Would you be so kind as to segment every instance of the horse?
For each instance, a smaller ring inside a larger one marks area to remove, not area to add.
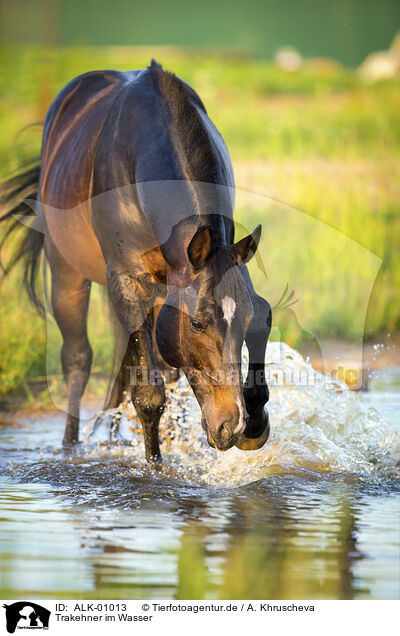
[[[51,271],[51,306],[63,339],[61,354],[63,373],[68,389],[68,410],[63,445],[69,446],[78,442],[80,402],[90,374],[92,352],[87,333],[87,317],[91,282],[104,286],[128,345],[106,408],[116,408],[120,402],[128,365],[136,369],[135,383],[130,387],[132,401],[142,425],[146,460],[160,460],[159,422],[166,405],[164,381],[148,382],[149,372],[157,374],[162,363],[184,371],[201,409],[201,424],[210,445],[223,452],[234,446],[244,450],[259,449],[269,436],[268,389],[265,373],[265,352],[271,325],[271,305],[255,291],[246,265],[258,248],[262,227],[234,243],[234,175],[227,147],[196,92],[185,82],[153,60],[148,68],[124,72],[109,70],[88,72],[74,79],[64,87],[52,103],[45,118],[40,163],[9,180],[2,203],[8,208],[2,219],[11,223],[6,235],[12,235],[17,224],[16,213],[33,214],[34,201],[42,232],[27,227],[12,261],[24,260],[26,286],[32,299],[38,305],[37,276],[42,249]],[[244,341],[249,351],[248,376],[243,383],[240,355]]]

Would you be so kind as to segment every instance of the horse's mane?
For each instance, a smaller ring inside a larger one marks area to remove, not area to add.
[[[218,165],[204,124],[196,106],[206,114],[205,108],[197,94],[174,74],[165,70],[153,59],[149,67],[149,71],[153,82],[163,98],[165,108],[168,115],[171,139],[176,151],[185,179],[192,181],[215,182],[218,172],[217,167]]]

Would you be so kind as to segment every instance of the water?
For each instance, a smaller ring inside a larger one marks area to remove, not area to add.
[[[272,434],[265,448],[247,453],[233,449],[224,454],[208,447],[200,428],[196,403],[183,383],[174,389],[162,427],[163,466],[156,468],[145,465],[142,441],[133,415],[128,411],[120,433],[131,441],[109,441],[109,429],[105,421],[90,438],[93,422],[84,425],[83,442],[70,454],[60,449],[65,416],[53,413],[20,417],[17,423],[0,427],[1,511],[0,545],[2,598],[184,598],[261,598],[265,599],[338,598],[399,598],[400,437],[399,432],[400,392],[373,392],[358,396],[341,385],[326,387],[321,376],[314,376],[314,385],[293,386],[293,377],[311,376],[311,370],[300,355],[285,346],[269,345],[268,368],[272,381],[270,407]]]

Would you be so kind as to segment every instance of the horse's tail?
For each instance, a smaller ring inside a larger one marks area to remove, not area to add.
[[[40,162],[29,165],[23,172],[3,182],[0,187],[0,223],[5,225],[5,231],[0,241],[0,267],[5,278],[19,261],[23,261],[23,283],[31,300],[39,311],[43,312],[43,304],[39,299],[37,286],[38,280],[37,274],[44,242],[44,234],[30,227],[18,220],[17,215],[32,216],[36,214],[24,200],[28,199],[37,199],[40,171]],[[13,247],[7,265],[2,264],[1,253],[5,244],[10,238],[13,238]]]

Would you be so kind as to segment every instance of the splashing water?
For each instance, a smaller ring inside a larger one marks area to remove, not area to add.
[[[175,387],[168,389],[168,405],[160,425],[160,433],[163,462],[160,475],[217,487],[234,487],[277,475],[298,474],[318,477],[327,473],[350,477],[354,476],[373,481],[384,478],[395,479],[400,476],[400,435],[390,427],[374,409],[366,409],[362,404],[359,396],[353,392],[341,381],[329,382],[327,377],[314,371],[301,355],[283,343],[268,343],[266,362],[270,386],[269,410],[271,427],[271,435],[265,446],[257,451],[243,452],[235,447],[224,453],[209,447],[200,425],[200,409],[185,378],[181,378]],[[143,437],[131,403],[124,408],[122,423],[133,431],[134,437],[130,445],[111,445],[107,450],[112,456],[130,459],[132,476],[152,469],[145,467]],[[85,447],[84,453],[95,454],[99,449],[97,444],[95,448]]]
[[[60,449],[65,413],[22,416],[17,425],[0,426],[0,503],[3,512],[0,533],[0,558],[4,563],[2,598],[44,597],[87,598],[189,598],[253,598],[255,588],[260,598],[398,598],[398,528],[393,524],[400,507],[399,453],[400,441],[395,420],[399,394],[388,394],[388,425],[373,408],[368,410],[363,403],[382,399],[383,392],[357,395],[340,382],[330,383],[289,346],[275,343],[268,345],[267,364],[271,394],[269,405],[272,434],[262,450],[246,452],[233,448],[223,454],[209,447],[200,425],[200,412],[192,391],[183,378],[168,390],[168,403],[160,429],[163,459],[162,465],[146,464],[141,427],[131,404],[125,404],[119,433],[130,441],[114,440],[118,431],[109,431],[114,412],[107,412],[97,425],[84,408],[83,442],[68,450]],[[200,591],[191,585],[202,580]]]

